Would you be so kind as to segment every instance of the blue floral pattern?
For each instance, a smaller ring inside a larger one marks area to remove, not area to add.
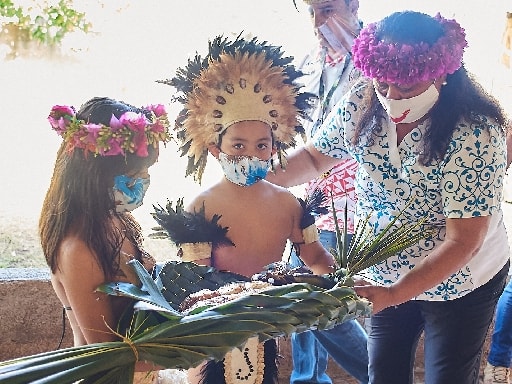
[[[336,158],[354,157],[359,164],[356,180],[356,191],[358,198],[357,217],[370,216],[370,224],[375,232],[379,232],[412,200],[402,220],[414,222],[423,217],[427,217],[426,224],[420,230],[431,229],[434,235],[369,269],[368,273],[376,283],[386,285],[393,283],[417,264],[445,239],[446,218],[463,218],[492,215],[493,222],[499,222],[501,215],[502,192],[506,165],[506,150],[505,137],[502,127],[480,115],[477,122],[459,121],[444,157],[424,166],[420,161],[424,135],[431,121],[427,120],[411,131],[397,146],[395,125],[388,121],[383,123],[382,130],[370,139],[364,137],[358,146],[353,145],[354,126],[359,114],[359,88],[354,88],[333,110],[313,139],[314,146],[321,152]],[[479,252],[471,263],[435,287],[416,298],[425,300],[450,300],[462,296],[476,288],[475,284],[490,277],[488,268],[484,272],[478,265],[495,261],[497,269],[508,256],[508,244],[504,225],[494,225],[490,231],[499,231],[498,236],[491,232],[487,235],[497,237],[499,243],[494,245],[496,252]]]

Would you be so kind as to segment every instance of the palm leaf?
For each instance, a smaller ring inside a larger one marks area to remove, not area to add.
[[[120,341],[87,345],[11,360],[0,364],[0,383],[14,384],[32,382],[51,384],[73,383],[85,377],[84,383],[132,383],[134,365],[137,360],[145,360],[166,368],[191,368],[208,359],[220,360],[234,347],[238,347],[250,337],[258,335],[261,341],[311,329],[329,329],[345,321],[370,314],[372,305],[366,300],[357,296],[350,284],[353,275],[370,266],[380,262],[429,235],[429,231],[419,231],[425,220],[406,226],[397,226],[401,213],[379,234],[375,235],[368,227],[369,216],[359,222],[347,253],[342,260],[338,251],[339,269],[335,274],[315,277],[310,282],[319,280],[330,282],[326,288],[302,282],[287,284],[266,289],[258,294],[247,295],[217,306],[199,308],[188,314],[179,313],[176,305],[183,299],[184,291],[188,294],[206,287],[212,289],[233,281],[244,281],[241,276],[190,263],[180,262],[169,263],[164,266],[163,271],[154,281],[138,261],[129,262],[142,282],[141,287],[117,283],[106,284],[98,289],[111,294],[126,296],[139,301],[135,313],[126,315],[128,319],[123,318],[122,323],[128,325]],[[338,227],[338,244],[343,246],[342,234]]]
[[[334,255],[339,268],[334,274],[333,279],[336,281],[341,281],[345,284],[351,285],[353,276],[368,268],[384,261],[390,257],[399,253],[418,242],[431,236],[433,231],[423,229],[423,225],[427,218],[426,216],[413,223],[405,225],[398,225],[399,219],[413,202],[412,198],[405,206],[386,226],[381,232],[375,234],[368,224],[371,214],[369,214],[357,224],[352,240],[347,247],[348,241],[346,228],[347,226],[347,205],[345,205],[344,216],[345,225],[342,232],[339,228],[336,213],[331,195],[334,220],[336,227],[337,249]]]
[[[259,335],[260,341],[313,328],[324,329],[330,328],[343,321],[366,315],[371,311],[367,300],[358,298],[352,288],[336,286],[327,290],[310,285],[297,283],[268,289],[257,295],[250,295],[188,315],[184,315],[159,305],[151,310],[139,310],[134,314],[129,328],[121,341],[88,345],[55,351],[0,363],[0,382],[17,383],[37,382],[51,384],[55,383],[64,384],[87,378],[87,383],[119,382],[131,383],[135,360],[146,360],[167,368],[187,368],[195,366],[207,359],[220,359],[234,347],[241,346],[249,336]],[[188,266],[202,276],[204,280],[212,280],[213,286],[222,284],[223,279],[232,280],[234,276],[215,272],[209,267],[197,270],[194,263],[173,263],[166,266],[169,273],[175,266],[181,272]],[[153,285],[144,282],[141,288],[145,303],[160,302],[162,293],[155,294]],[[147,278],[144,268],[137,266],[138,261],[132,261],[131,265],[142,280]],[[134,289],[128,289],[124,286],[114,294],[133,296]],[[108,288],[101,287],[105,292],[114,286],[108,283]],[[148,300],[147,295],[155,295],[155,300]],[[168,283],[174,285],[173,280]]]

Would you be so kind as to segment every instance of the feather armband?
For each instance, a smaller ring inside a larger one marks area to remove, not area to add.
[[[321,189],[315,189],[311,195],[307,196],[305,200],[298,198],[303,210],[303,214],[300,222],[305,245],[319,240],[318,230],[315,224],[315,216],[325,214],[329,211],[324,204],[326,199],[326,196]]]
[[[179,249],[178,256],[184,261],[192,261],[211,257],[211,250],[219,246],[226,245],[234,246],[234,244],[227,236],[228,227],[221,227],[218,223],[221,216],[214,214],[211,220],[206,218],[204,204],[198,211],[190,212],[185,211],[183,204],[183,197],[177,200],[175,209],[172,206],[172,202],[168,200],[164,209],[162,206],[153,206],[155,211],[151,214],[160,226],[152,229],[156,231],[148,236],[154,238],[168,238],[174,242]]]

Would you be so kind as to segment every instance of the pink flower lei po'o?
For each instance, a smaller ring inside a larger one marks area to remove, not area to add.
[[[396,43],[389,43],[378,39],[376,35],[376,23],[370,24],[360,32],[359,36],[355,39],[352,50],[354,65],[367,77],[395,84],[411,84],[434,79],[446,74],[452,74],[461,66],[464,49],[467,45],[464,29],[454,20],[447,20],[438,13],[434,18],[443,26],[444,34],[432,45],[422,42],[412,45]]]
[[[47,118],[52,127],[67,143],[67,147],[70,152],[76,148],[80,148],[87,152],[91,152],[96,155],[107,156],[124,155],[134,152],[137,156],[144,157],[148,156],[147,147],[152,144],[155,148],[159,141],[166,143],[171,139],[168,116],[162,104],[148,106],[143,108],[151,113],[151,120],[143,114],[129,111],[121,115],[119,119],[112,115],[109,126],[101,124],[88,123],[83,120],[77,119],[74,107],[55,105]]]

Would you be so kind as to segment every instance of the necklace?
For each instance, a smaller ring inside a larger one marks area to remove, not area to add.
[[[351,58],[349,54],[345,55],[341,66],[341,70],[335,79],[333,83],[325,95],[325,86],[327,81],[325,72],[326,60],[327,53],[324,51],[321,61],[322,61],[322,73],[320,77],[319,91],[318,94],[319,98],[320,112],[318,120],[314,123],[313,128],[311,132],[312,137],[316,131],[321,125],[324,121],[328,113],[329,109],[329,104],[332,98],[334,93],[338,87],[343,76],[350,62]]]

